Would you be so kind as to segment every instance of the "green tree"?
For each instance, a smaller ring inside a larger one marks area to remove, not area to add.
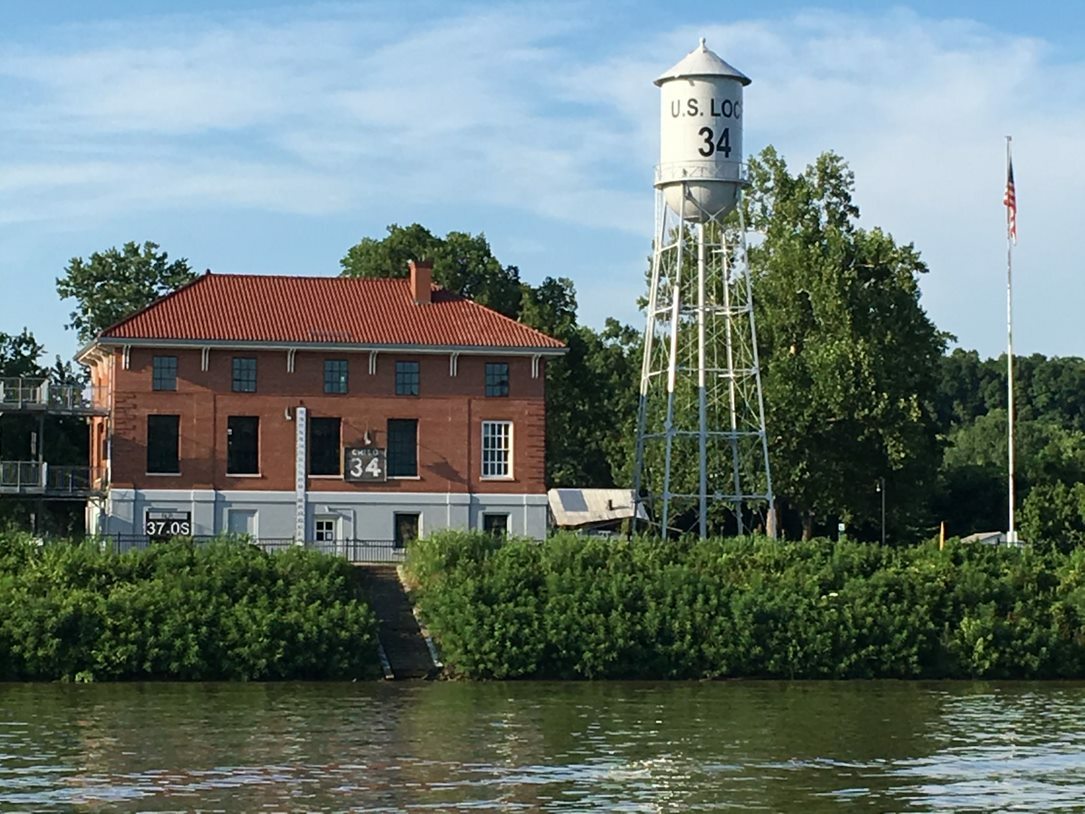
[[[1020,514],[1022,538],[1032,544],[1065,552],[1085,545],[1085,482],[1070,484],[1057,482],[1040,485],[1031,490],[1023,502]]]
[[[637,331],[609,318],[602,332],[582,325],[565,338],[569,351],[563,359],[551,361],[548,366],[547,459],[548,482],[554,486],[587,487],[607,487],[631,483],[641,339]]]
[[[936,403],[940,432],[947,433],[959,426],[970,423],[997,405],[999,388],[1005,389],[1004,375],[995,370],[990,361],[982,360],[977,352],[958,348],[943,356],[940,365],[940,378]]]
[[[408,261],[425,259],[434,262],[434,281],[450,291],[463,295],[512,318],[517,318],[520,312],[522,291],[518,267],[502,265],[494,256],[484,234],[473,235],[453,231],[440,239],[418,223],[405,227],[394,224],[387,227],[388,235],[383,239],[365,238],[349,249],[340,262],[343,277],[405,277],[408,273]]]
[[[923,500],[939,463],[934,404],[945,341],[919,304],[919,277],[928,270],[911,244],[900,245],[878,227],[868,230],[858,227],[859,210],[853,200],[854,175],[840,156],[826,152],[800,173],[794,174],[771,146],[750,162],[750,191],[746,200],[748,224],[763,237],[749,251],[758,326],[770,447],[776,491],[801,513],[804,539],[813,533],[815,518],[838,518],[872,527],[879,499],[874,485],[884,477],[891,496],[890,519],[897,528],[922,519]]]
[[[1007,521],[1007,470],[1008,448],[1007,411],[1003,408],[995,408],[970,423],[958,427],[949,435],[940,475],[941,483],[934,505],[939,516],[947,520],[951,535],[1003,528]],[[1050,419],[1018,419],[1015,425],[1015,483],[1019,508],[1029,503],[1033,489],[1042,489],[1041,494],[1032,503],[1033,528],[1039,523],[1041,510],[1058,514],[1070,509],[1052,504],[1068,494],[1055,487],[1085,482],[1085,434]]]
[[[9,334],[0,332],[0,377],[33,377],[44,376],[44,372],[40,364],[40,359],[44,352],[44,346],[39,343],[28,329],[24,328],[20,334]]]
[[[114,247],[102,252],[95,252],[88,259],[72,258],[61,277],[55,281],[59,297],[76,299],[78,307],[70,315],[71,322],[64,327],[76,330],[79,342],[86,343],[109,327],[194,279],[195,275],[184,258],[170,261],[166,252],[159,252],[157,244],[148,241],[140,245],[135,242],[126,242],[120,250]]]

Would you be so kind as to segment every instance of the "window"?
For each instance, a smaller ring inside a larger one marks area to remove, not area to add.
[[[512,474],[512,422],[506,421],[482,421],[482,478],[510,478]]]
[[[315,542],[335,542],[337,537],[337,521],[335,517],[329,518],[317,518],[315,521]]]
[[[324,361],[324,392],[330,394],[346,394],[348,390],[348,361],[343,359],[330,359]]]
[[[508,523],[509,515],[502,513],[483,513],[483,531],[494,536],[506,536],[508,532]]]
[[[176,356],[153,356],[152,388],[156,391],[176,391],[177,360]]]
[[[485,395],[488,397],[507,397],[509,394],[509,376],[508,363],[486,363],[485,368]]]
[[[419,396],[420,368],[418,361],[397,361],[395,365],[395,395]]]
[[[417,455],[417,419],[389,419],[387,427],[387,474],[391,477],[414,477],[418,476]]]
[[[154,474],[179,474],[179,415],[147,415],[147,472]]]
[[[232,361],[232,391],[237,392],[256,392],[256,358],[234,357]]]
[[[341,420],[337,417],[314,417],[309,420],[309,475],[339,475],[341,471],[340,436]]]
[[[259,474],[259,418],[254,416],[229,416],[227,432],[227,474]]]
[[[420,515],[416,513],[394,513],[394,548],[402,548],[419,537]]]

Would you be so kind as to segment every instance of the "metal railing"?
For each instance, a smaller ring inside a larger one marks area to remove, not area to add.
[[[65,466],[33,461],[0,461],[0,491],[11,493],[39,494],[63,496],[85,495],[95,490],[93,474],[90,466]]]
[[[242,535],[237,538],[268,553],[282,552],[300,547],[345,559],[349,562],[359,564],[398,563],[403,561],[406,549],[394,541],[384,540],[366,540],[306,541],[300,544],[292,538],[252,538]],[[103,547],[118,553],[144,549],[164,540],[139,534],[123,534],[102,535],[97,538]],[[194,535],[189,537],[177,538],[203,543],[222,538],[222,536],[204,535]]]
[[[0,377],[0,409],[19,409],[52,410],[62,412],[86,412],[105,411],[105,407],[95,406],[93,396],[98,388],[76,384],[59,384],[43,378]]]
[[[693,183],[704,181],[714,182],[720,181],[743,185],[748,184],[748,165],[744,163],[727,161],[722,162],[706,159],[707,160],[669,162],[658,164],[655,169],[655,185],[680,183],[684,181]]]
[[[0,461],[0,488],[6,490],[23,491],[36,490],[41,491],[44,487],[42,469],[43,465],[37,462],[17,461]]]

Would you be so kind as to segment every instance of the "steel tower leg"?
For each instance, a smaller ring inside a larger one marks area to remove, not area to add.
[[[682,267],[684,259],[685,228],[685,201],[686,187],[683,183],[683,193],[679,216],[675,269],[672,280],[672,296],[669,352],[667,382],[667,403],[664,427],[665,435],[665,451],[662,522],[663,534],[667,535],[671,497],[672,456],[675,431],[674,424],[674,401],[677,376],[679,319],[680,315]]]
[[[699,486],[698,525],[700,539],[705,539],[708,535],[707,515],[708,497],[707,468],[708,426],[706,380],[706,354],[705,319],[706,313],[705,280],[705,224],[698,224],[696,228],[697,240],[697,323],[698,339],[697,350],[698,368],[697,372],[698,418],[698,448]]]
[[[766,518],[766,530],[772,538],[776,539],[777,533],[776,510],[769,458],[764,400],[759,359],[759,353],[753,299],[752,282],[747,260],[745,213],[740,205],[738,211],[740,242],[739,246],[741,254],[752,345],[753,372],[756,390],[758,414],[760,426],[760,440],[766,484],[767,513],[772,516]]]
[[[637,510],[642,504],[641,492],[643,485],[645,458],[645,436],[647,420],[648,394],[651,382],[652,366],[656,327],[656,314],[658,306],[658,293],[661,261],[666,229],[666,210],[660,193],[656,196],[656,240],[654,245],[650,277],[649,297],[643,348],[637,419],[634,479],[634,511],[633,526],[637,521]]]
[[[736,374],[734,356],[733,320],[734,316],[731,292],[730,265],[727,258],[725,239],[721,240],[724,250],[721,257],[724,271],[725,350],[726,354],[730,429],[728,437],[731,450],[733,486],[735,498],[734,504],[738,535],[744,535],[744,521],[742,516],[740,455],[738,441],[738,424],[736,382]]]

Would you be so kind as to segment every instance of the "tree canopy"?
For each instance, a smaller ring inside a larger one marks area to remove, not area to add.
[[[166,252],[160,250],[157,244],[147,241],[141,245],[131,240],[120,249],[114,247],[102,252],[95,252],[86,260],[76,257],[70,260],[63,276],[55,281],[59,297],[76,299],[77,307],[70,315],[71,322],[64,327],[75,330],[81,343],[88,342],[105,329],[150,304],[155,300],[194,279],[195,275],[184,258],[170,261]]]
[[[520,312],[522,291],[518,267],[502,265],[494,256],[484,233],[475,235],[454,231],[441,238],[434,235],[426,228],[416,223],[404,228],[394,224],[387,227],[387,236],[381,239],[366,237],[349,249],[340,262],[342,275],[350,277],[402,277],[408,275],[408,261],[430,260],[433,264],[434,281],[449,290],[466,296],[509,317],[516,318]]]
[[[872,517],[882,478],[895,496],[893,513],[901,522],[921,518],[924,488],[937,469],[939,452],[933,408],[945,340],[920,306],[919,277],[928,270],[912,245],[900,245],[878,227],[868,230],[858,226],[859,210],[853,199],[854,177],[844,160],[832,153],[824,153],[802,171],[794,174],[771,146],[750,161],[750,190],[745,201],[750,226],[762,237],[748,250],[760,344],[771,458],[777,492],[804,515],[804,537],[812,534],[814,518],[827,516],[851,522]]]

